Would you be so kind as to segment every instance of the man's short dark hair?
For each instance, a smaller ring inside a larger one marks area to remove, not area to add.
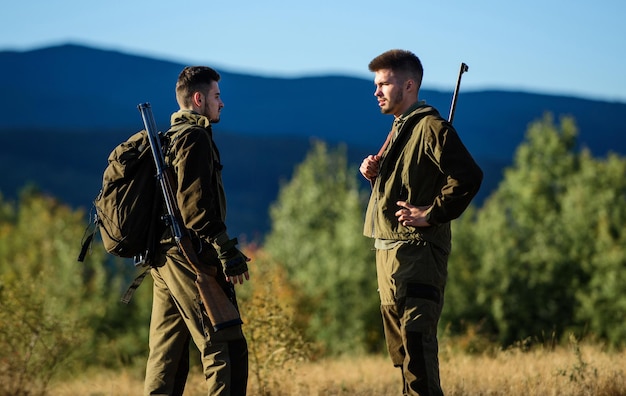
[[[368,67],[371,72],[375,72],[382,69],[389,69],[400,75],[404,79],[413,78],[420,87],[423,75],[423,68],[420,59],[413,53],[407,50],[393,49],[388,51],[387,51],[376,57],[369,63]]]
[[[189,107],[191,104],[191,98],[194,92],[200,91],[204,92],[208,90],[213,81],[218,82],[222,76],[215,70],[206,66],[188,66],[183,69],[179,75],[176,86],[176,97],[178,102],[181,107]]]

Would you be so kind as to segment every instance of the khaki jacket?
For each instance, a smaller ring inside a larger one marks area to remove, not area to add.
[[[483,173],[461,141],[454,127],[441,117],[436,109],[419,101],[403,115],[395,119],[392,130],[398,136],[389,144],[382,157],[379,167],[379,174],[374,182],[366,213],[364,227],[364,236],[386,240],[422,240],[430,242],[449,252],[450,248],[450,227],[449,222],[462,214],[478,191],[483,177]],[[416,206],[433,205],[428,220],[432,227],[420,227],[404,226],[397,221],[395,213],[399,209],[396,201],[405,201]]]
[[[181,110],[171,115],[171,127],[166,135],[170,140],[170,145],[166,157],[168,164],[172,166],[176,176],[177,185],[172,187],[176,192],[177,201],[185,227],[201,239],[207,242],[221,231],[225,230],[226,201],[221,173],[222,168],[219,152],[213,140],[211,126],[208,118],[188,110]]]

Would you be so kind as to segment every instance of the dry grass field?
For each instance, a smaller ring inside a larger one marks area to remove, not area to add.
[[[525,351],[520,348],[483,353],[479,355],[454,352],[443,345],[440,353],[442,385],[447,396],[514,396],[518,395],[565,396],[626,396],[626,351],[610,353],[601,351],[599,347],[574,344],[567,347],[558,347],[554,349],[536,348]],[[336,395],[389,396],[400,395],[399,385],[400,375],[398,369],[393,368],[386,356],[366,356],[301,363],[262,375],[263,385],[256,378],[256,372],[251,372],[249,396],[331,396]],[[137,369],[133,372],[107,372],[95,374],[86,374],[71,381],[52,384],[49,394],[57,396],[114,396],[138,395],[142,393],[141,371]],[[185,396],[205,395],[202,375],[196,370],[190,374]]]

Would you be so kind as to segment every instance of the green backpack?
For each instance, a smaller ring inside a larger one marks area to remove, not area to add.
[[[117,146],[108,156],[108,164],[103,173],[102,188],[94,201],[95,215],[92,225],[93,230],[83,241],[78,261],[83,261],[95,233],[99,230],[103,245],[107,252],[116,256],[127,258],[134,258],[137,263],[150,258],[152,252],[164,227],[159,215],[162,208],[162,200],[152,153],[146,130],[142,130]]]

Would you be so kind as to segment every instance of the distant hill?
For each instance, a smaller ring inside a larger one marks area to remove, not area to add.
[[[0,51],[0,85],[3,94],[0,101],[0,190],[4,196],[14,197],[18,189],[31,182],[72,205],[88,208],[99,188],[101,175],[108,154],[115,145],[143,126],[136,105],[146,101],[151,102],[159,128],[167,129],[171,112],[175,111],[174,84],[183,64],[70,44],[22,52]],[[262,235],[268,228],[267,207],[275,199],[281,180],[289,179],[294,165],[302,161],[313,138],[323,139],[331,144],[346,144],[351,162],[356,166],[364,156],[378,150],[391,124],[391,117],[380,114],[373,96],[374,86],[371,80],[342,76],[325,76],[301,78],[271,78],[220,71],[222,78],[220,85],[225,105],[221,122],[215,126],[215,136],[223,156],[226,187],[230,202],[228,220],[230,227],[253,238]],[[485,183],[477,200],[477,204],[492,191],[500,180],[502,168],[510,163],[514,150],[522,140],[529,123],[550,112],[556,116],[573,115],[580,129],[579,142],[600,157],[612,149],[623,154],[626,150],[626,126],[622,120],[626,112],[626,104],[523,92],[491,91],[468,92],[461,90],[455,117],[455,125],[467,146],[485,171]],[[438,108],[445,117],[449,109],[452,93],[423,88],[419,96]]]

